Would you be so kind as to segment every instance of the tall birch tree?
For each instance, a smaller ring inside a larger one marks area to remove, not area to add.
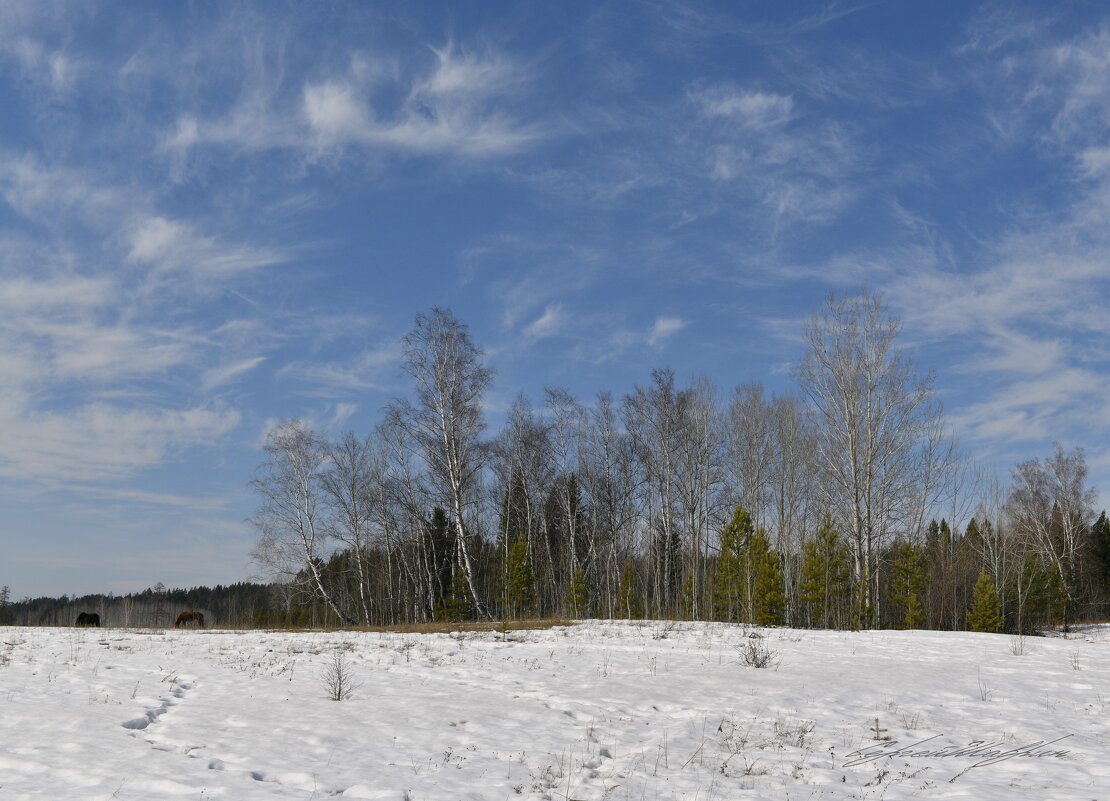
[[[415,402],[400,399],[394,402],[397,418],[405,424],[418,444],[425,462],[437,504],[448,510],[455,530],[457,567],[463,574],[465,586],[479,617],[489,617],[478,587],[470,541],[475,532],[467,530],[467,521],[478,522],[481,475],[486,460],[482,439],[486,426],[481,403],[494,373],[483,364],[481,349],[472,342],[467,326],[460,322],[449,309],[435,307],[427,314],[418,314],[413,328],[402,340],[404,369],[414,381]]]
[[[932,376],[920,377],[911,360],[895,346],[901,323],[887,311],[878,297],[867,292],[841,300],[831,294],[824,309],[805,325],[806,354],[797,371],[798,382],[809,409],[816,436],[816,452],[827,500],[851,540],[853,576],[858,589],[857,616],[861,624],[872,625],[878,620],[877,559],[884,541],[912,518],[919,487],[923,442],[941,413],[939,405],[932,403]]]

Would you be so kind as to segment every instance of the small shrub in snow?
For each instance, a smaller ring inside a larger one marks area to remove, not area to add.
[[[981,669],[977,669],[978,680],[977,680],[979,695],[982,701],[987,702],[992,700],[993,691],[988,686],[984,684],[981,674]]]
[[[809,737],[815,729],[816,722],[809,720],[788,721],[777,718],[774,724],[774,735],[777,743],[801,749],[805,749]]]
[[[341,701],[349,699],[358,686],[354,679],[350,665],[347,663],[345,654],[338,649],[333,655],[331,661],[327,663],[322,675],[322,679],[327,696],[330,700]]]
[[[899,718],[903,727],[907,730],[912,731],[919,728],[921,716],[919,712],[911,712],[903,710],[899,712]]]
[[[778,652],[768,646],[760,634],[754,632],[739,646],[738,651],[741,663],[748,667],[759,668],[777,667],[779,659]]]

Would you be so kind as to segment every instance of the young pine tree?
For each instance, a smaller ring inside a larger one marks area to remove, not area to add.
[[[566,601],[567,611],[573,619],[577,619],[589,616],[589,599],[588,586],[584,569],[580,565],[573,572],[568,589]]]
[[[1000,611],[1000,602],[995,585],[986,570],[982,570],[974,587],[971,606],[967,614],[967,622],[969,630],[975,632],[995,633],[1001,630],[1003,620]]]
[[[523,537],[518,535],[511,543],[507,559],[505,582],[508,616],[515,619],[524,617],[531,613],[534,605],[534,581],[528,553],[527,543]]]
[[[1093,578],[1099,595],[1105,600],[1110,601],[1110,521],[1105,509],[1092,527],[1090,533]]]
[[[461,622],[471,618],[471,601],[469,591],[469,585],[464,570],[456,565],[452,578],[448,594],[445,599],[437,618],[454,622]]]
[[[636,590],[633,562],[629,561],[624,564],[620,575],[616,601],[616,609],[618,618],[637,619],[643,616],[642,608]]]
[[[809,625],[824,628],[831,628],[840,623],[835,610],[846,608],[850,602],[850,554],[833,526],[831,518],[827,515],[821,527],[814,538],[806,540],[803,546],[801,573],[799,580],[799,600],[802,605],[803,615]]]
[[[922,627],[924,620],[924,610],[922,599],[926,583],[926,573],[920,548],[912,543],[903,541],[898,543],[894,547],[890,581],[890,599],[894,608],[900,615],[899,628],[914,629]]]
[[[717,561],[714,588],[714,606],[717,619],[727,622],[738,622],[746,610],[747,593],[744,584],[744,574],[741,554],[747,547],[753,532],[753,526],[749,514],[738,505],[730,522],[725,525],[720,534],[720,551]]]
[[[1026,553],[1022,558],[1020,571],[1016,572],[1010,593],[1014,600],[1013,606],[1016,616],[1016,628],[1022,634],[1036,634],[1044,627],[1062,620],[1064,611],[1065,594],[1059,574],[1052,566],[1043,562],[1036,554]]]
[[[780,625],[782,621],[785,601],[783,587],[783,573],[778,554],[771,549],[769,540],[762,529],[757,529],[749,540],[746,560],[752,573],[751,582],[753,587],[751,617],[754,624],[762,626]]]

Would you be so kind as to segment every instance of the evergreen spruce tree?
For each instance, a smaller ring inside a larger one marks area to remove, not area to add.
[[[694,618],[695,601],[694,594],[694,577],[691,571],[687,575],[683,583],[681,598],[682,612],[682,618],[690,620]]]
[[[437,617],[447,603],[451,591],[453,555],[455,551],[455,541],[453,529],[444,510],[439,507],[435,507],[431,518],[424,527],[425,540],[424,545],[430,562],[433,582],[429,589],[431,596],[429,600],[430,609]]]
[[[973,548],[973,552],[979,551],[982,545],[984,538],[976,518],[972,517],[969,521],[965,530],[963,539]]]
[[[8,625],[10,622],[10,613],[9,609],[10,597],[10,589],[8,585],[5,585],[0,588],[0,625]]]
[[[636,590],[634,568],[632,562],[628,561],[624,565],[621,571],[616,599],[617,617],[627,619],[637,619],[643,616],[642,608]]]
[[[727,622],[736,622],[740,620],[747,608],[742,559],[742,550],[746,548],[753,532],[752,520],[743,507],[737,506],[731,520],[723,528],[720,535],[720,552],[717,560],[714,590],[714,606],[717,619]]]
[[[529,501],[523,477],[519,471],[513,470],[509,480],[509,485],[504,495],[500,508],[496,550],[498,558],[497,569],[491,572],[494,582],[492,597],[497,598],[502,608],[502,617],[513,618],[520,615],[520,611],[515,607],[510,586],[514,569],[509,565],[513,558],[512,549],[517,538],[523,538],[527,546],[527,536],[532,527],[529,518]]]
[[[750,538],[748,544],[746,561],[752,572],[751,582],[753,587],[751,617],[753,623],[762,626],[778,625],[782,623],[784,607],[783,572],[778,555],[770,546],[770,542],[762,529],[757,529]]]
[[[1035,554],[1027,552],[1022,559],[1021,568],[1013,579],[1010,594],[1014,601],[1011,605],[1016,615],[1015,627],[1021,634],[1037,634],[1042,627],[1056,623],[1063,619],[1065,595],[1058,571],[1044,562]]]
[[[513,539],[509,549],[506,569],[505,586],[508,616],[515,619],[525,617],[532,612],[534,604],[534,579],[529,558],[527,543],[523,536],[519,535]]]
[[[1110,601],[1110,522],[1105,509],[1092,527],[1090,533],[1093,578],[1104,600]]]
[[[995,585],[986,570],[981,570],[973,591],[972,603],[967,615],[967,622],[969,630],[975,632],[995,633],[1001,630],[1003,620],[1000,611],[1000,601]]]
[[[913,629],[922,627],[924,621],[924,612],[922,598],[926,583],[926,576],[921,549],[913,543],[902,541],[894,546],[889,589],[892,605],[900,617],[898,628]]]
[[[799,581],[799,597],[808,625],[826,628],[831,628],[840,623],[835,616],[836,608],[844,608],[850,594],[850,554],[833,526],[831,516],[827,516],[815,537],[804,541],[802,552],[802,562]]]
[[[464,570],[460,567],[456,567],[453,573],[449,591],[439,614],[437,618],[455,622],[462,622],[471,618],[471,601],[469,591],[469,587]]]
[[[566,601],[567,609],[571,617],[577,619],[589,616],[589,599],[588,586],[584,568],[580,566],[574,570],[568,589]]]

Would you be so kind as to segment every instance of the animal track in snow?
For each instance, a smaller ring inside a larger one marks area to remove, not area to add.
[[[130,719],[121,724],[123,728],[135,731],[145,730],[184,698],[187,692],[195,687],[195,681],[175,679],[170,693],[171,697],[163,698],[158,706],[145,710],[142,716]]]

